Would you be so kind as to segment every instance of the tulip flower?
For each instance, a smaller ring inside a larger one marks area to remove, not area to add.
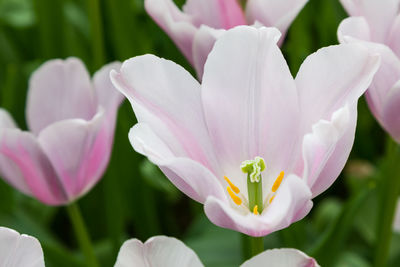
[[[17,232],[11,229],[3,227],[0,227],[0,266],[9,267],[43,267],[45,266],[42,248],[41,248],[40,244],[36,238],[26,235],[21,235]]]
[[[113,88],[109,78],[109,72],[113,69],[119,69],[121,63],[113,63],[102,68],[94,76],[92,81],[82,62],[78,59],[72,58],[65,60],[52,60],[47,62],[34,72],[29,83],[26,112],[27,122],[30,131],[24,131],[19,129],[7,111],[0,109],[0,175],[7,182],[22,192],[36,198],[47,205],[62,205],[70,203],[86,193],[99,181],[109,161],[113,139],[117,109],[122,99],[122,95]]]
[[[400,143],[400,41],[400,1],[396,0],[384,0],[380,1],[368,0],[340,0],[351,17],[343,20],[338,29],[338,35],[340,43],[357,42],[365,46],[375,52],[381,55],[382,59],[381,66],[376,75],[369,89],[366,94],[366,98],[372,113],[381,125],[392,137],[398,143]]]
[[[173,267],[177,266],[184,267],[201,267],[205,266],[201,262],[196,253],[180,241],[174,238],[162,236],[156,236],[151,238],[144,243],[136,239],[132,239],[125,242],[122,246],[118,255],[117,261],[114,267],[143,267],[147,266],[160,267]],[[275,249],[265,251],[242,264],[241,267],[260,267],[264,266],[285,267],[315,267],[319,266],[314,259],[295,249]]]
[[[369,85],[379,65],[379,57],[356,44],[341,45],[324,48],[309,56],[302,65],[294,80],[277,44],[280,34],[276,28],[240,26],[228,31],[218,39],[207,60],[201,85],[185,70],[173,62],[150,55],[141,56],[125,61],[119,72],[111,71],[112,82],[130,101],[139,123],[130,130],[129,138],[133,148],[159,167],[175,186],[195,200],[204,204],[205,213],[214,224],[253,236],[262,236],[286,227],[305,216],[312,207],[311,199],[325,190],[335,181],[345,164],[354,140],[357,112],[357,101]]]
[[[145,0],[145,7],[147,12],[155,21],[170,37],[175,43],[187,59],[195,68],[199,79],[202,78],[203,70],[207,57],[213,46],[217,37],[226,30],[239,25],[255,25],[272,26],[278,28],[284,35],[292,22],[308,0],[248,0],[244,11],[237,0],[187,0],[181,11],[174,3],[173,0]]]

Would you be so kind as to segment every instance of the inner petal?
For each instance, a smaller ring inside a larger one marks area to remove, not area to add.
[[[236,0],[188,0],[183,8],[184,12],[192,16],[197,27],[203,24],[217,29],[229,29],[239,25],[246,25],[246,21],[244,15],[244,13]]]

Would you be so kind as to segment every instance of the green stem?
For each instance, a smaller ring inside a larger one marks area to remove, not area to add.
[[[91,37],[91,42],[93,57],[93,63],[94,71],[98,69],[104,64],[105,60],[104,38],[103,33],[103,28],[99,0],[87,0],[88,10],[88,14],[90,23]]]
[[[377,233],[377,238],[375,251],[374,266],[378,267],[382,266],[386,266],[392,237],[392,226],[400,190],[400,179],[399,175],[400,171],[400,147],[391,140],[389,144],[386,158],[384,163],[383,174],[381,178],[381,183],[380,202],[378,214]]]
[[[243,261],[245,261],[260,253],[264,251],[264,242],[263,237],[253,237],[242,234],[242,251]]]
[[[95,256],[93,248],[84,222],[79,209],[78,205],[76,203],[72,203],[67,206],[67,211],[74,229],[75,234],[80,247],[85,256],[86,260],[86,266],[91,267],[98,267],[99,265]]]

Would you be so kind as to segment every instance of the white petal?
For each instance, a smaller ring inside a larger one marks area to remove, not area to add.
[[[267,250],[252,258],[243,263],[241,267],[265,267],[269,266],[278,267],[317,267],[319,266],[315,260],[307,255],[300,251],[295,249],[284,248],[282,249],[277,249]]]
[[[138,123],[132,128],[129,134],[129,138],[134,149],[138,152],[148,157],[154,164],[158,165],[175,186],[190,197],[199,202],[203,203],[208,196],[212,195],[218,198],[225,198],[221,184],[212,172],[199,163],[188,158],[174,156],[168,146],[169,144],[165,143],[146,125],[142,123]]]
[[[43,267],[45,266],[42,248],[41,248],[40,244],[36,238],[29,236],[25,235],[21,235],[17,232],[11,229],[3,227],[0,227],[0,266],[9,267]]]
[[[334,112],[348,103],[351,105],[357,102],[359,97],[364,93],[370,84],[380,64],[380,59],[379,55],[372,54],[368,49],[358,44],[342,44],[323,48],[308,56],[301,66],[296,78],[297,87],[299,91],[300,103],[303,119],[303,125],[305,133],[310,131],[312,125],[321,119],[329,120]]]
[[[268,167],[277,168],[271,171],[289,171],[293,162],[292,158],[298,154],[293,149],[299,135],[298,131],[299,115],[297,94],[294,82],[287,65],[276,43],[281,35],[275,28],[257,28],[246,26],[240,26],[228,31],[219,38],[208,58],[205,68],[202,87],[202,96],[207,125],[218,157],[218,161],[224,170],[234,169],[239,170],[240,162],[259,156],[264,158]],[[231,179],[238,184],[235,177],[236,175],[232,175]]]
[[[17,128],[16,124],[13,119],[9,112],[4,109],[0,108],[0,129],[5,128]]]
[[[248,18],[249,24],[251,24],[257,21],[261,22],[263,25],[277,27],[282,33],[284,35],[292,22],[307,2],[309,0],[248,0],[246,7],[246,14]]]
[[[36,135],[44,128],[50,124],[65,119],[79,118],[89,120],[93,117],[97,109],[97,103],[88,72],[83,64],[79,59],[74,58],[70,58],[64,61],[62,60],[50,60],[44,64],[32,74],[29,84],[29,89],[27,99],[26,114],[29,127]]]
[[[249,212],[245,214],[238,212],[238,210],[233,208],[230,203],[211,197],[207,198],[204,209],[207,216],[213,223],[221,227],[235,230],[251,236],[263,236],[287,227],[291,224],[303,218],[310,210],[312,206],[311,197],[311,193],[305,182],[295,175],[288,175],[283,181],[277,192],[276,196],[266,210],[263,211],[261,215],[255,215]]]
[[[149,125],[152,130],[170,147],[175,156],[186,157],[193,159],[214,170],[218,167],[214,158],[214,153],[212,148],[204,118],[200,92],[200,85],[186,70],[174,63],[151,55],[146,55],[133,58],[124,62],[122,67],[120,73],[113,72],[111,75],[114,84],[128,99],[132,105],[134,111],[139,122],[143,122]]]
[[[172,0],[145,0],[145,8],[147,12],[157,23],[170,37],[175,43],[179,48],[188,60],[189,62],[193,64],[192,53],[192,44],[195,33],[197,29],[193,24],[192,17],[186,14],[179,10],[179,9]]]

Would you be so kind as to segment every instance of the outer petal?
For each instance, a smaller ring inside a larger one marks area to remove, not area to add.
[[[145,253],[144,245],[140,240],[136,239],[131,239],[124,242],[119,251],[116,263],[115,263],[114,267],[134,267],[132,266],[141,267],[147,267],[148,265]]]
[[[97,94],[98,104],[103,107],[106,113],[113,112],[115,117],[115,112],[121,103],[124,99],[123,95],[116,89],[112,83],[110,78],[110,74],[111,70],[119,71],[122,65],[120,62],[114,62],[104,66],[94,74],[93,78],[93,82],[96,93]]]
[[[303,178],[311,189],[314,197],[324,191],[336,180],[343,168],[349,155],[354,141],[357,115],[357,105],[353,103],[350,107],[346,106],[340,109],[333,114],[330,121],[321,120],[313,126],[313,133],[306,134],[303,141],[303,149],[304,169]]]
[[[203,265],[194,251],[189,248],[183,243],[177,239],[171,237],[159,236],[155,236],[146,241],[145,244],[136,239],[132,239],[125,242],[121,248],[116,263],[114,267],[129,267],[133,266],[138,267],[143,267],[152,266],[156,267],[160,266],[171,267],[179,266],[186,267],[203,267]]]
[[[280,0],[248,0],[246,7],[246,14],[248,19],[249,25],[257,21],[258,21],[267,26],[277,27],[282,33],[284,35],[292,22],[307,2],[309,0],[288,0],[284,1]]]
[[[351,104],[357,102],[359,97],[363,94],[370,84],[379,66],[380,58],[378,55],[371,55],[367,49],[360,45],[354,44],[342,44],[321,49],[306,58],[301,66],[296,78],[297,87],[299,91],[300,103],[303,119],[303,126],[306,133],[310,131],[312,125],[321,119],[329,120],[334,112],[348,103]]]
[[[0,131],[3,128],[17,128],[17,127],[11,115],[4,109],[0,108]]]
[[[357,39],[368,41],[370,41],[371,37],[370,36],[370,29],[368,23],[364,17],[351,17],[344,19],[340,24],[338,28],[338,38],[341,44],[342,43],[346,43],[345,39],[343,38],[346,36],[350,36]]]
[[[186,70],[174,63],[151,55],[145,55],[125,61],[119,73],[114,72],[111,74],[114,85],[126,96],[131,103],[137,118],[139,122],[145,122],[165,143],[169,145],[175,156],[188,157],[197,161],[216,172],[216,163],[214,157],[213,151],[204,119],[200,93],[200,85]]]
[[[232,229],[252,236],[263,236],[287,227],[294,222],[303,218],[310,210],[312,206],[311,197],[311,193],[307,185],[298,177],[294,175],[290,175],[285,178],[280,187],[276,196],[273,201],[261,215],[253,215],[252,213],[242,214],[236,210],[228,203],[210,196],[205,203],[205,212],[210,221],[221,227]]]
[[[32,134],[27,132],[23,132],[18,129],[2,129],[0,132],[0,174],[6,181],[24,193],[35,197],[46,204],[55,205],[65,201],[66,195],[58,178],[51,164]]]
[[[319,266],[316,261],[299,250],[287,248],[277,249],[267,250],[252,258],[243,263],[240,267],[261,267],[265,266],[284,267],[315,267]]]
[[[191,64],[193,64],[192,53],[192,44],[195,33],[197,29],[193,22],[192,17],[180,11],[177,7],[172,0],[145,0],[145,8],[147,12],[164,31],[166,32],[179,48]]]
[[[400,143],[400,79],[390,91],[387,96],[384,106],[382,120],[383,126],[398,143]]]
[[[239,25],[245,25],[246,23],[243,12],[237,0],[187,0],[187,1],[183,8],[184,12],[192,16],[196,25],[199,27],[201,25],[206,25],[212,27],[216,29],[229,29]]]
[[[221,29],[217,30],[204,25],[202,25],[195,35],[193,43],[193,59],[195,68],[197,73],[197,77],[201,80],[203,75],[204,68],[207,58],[213,47],[218,37],[219,37],[226,31]]]
[[[366,94],[367,99],[371,110],[378,120],[378,121],[382,123],[382,117],[383,107],[388,94],[390,90],[394,85],[400,78],[400,60],[393,52],[390,48],[385,45],[377,43],[369,42],[362,41],[351,37],[345,37],[343,41],[350,43],[356,43],[365,47],[371,52],[369,53],[378,54],[381,56],[381,63],[379,69],[375,75],[373,79],[372,83],[369,89]]]
[[[68,196],[68,202],[73,201],[88,191],[99,180],[107,165],[110,155],[111,146],[107,131],[103,126],[104,114],[101,110],[91,121],[86,121],[77,119],[61,121],[50,126],[43,130],[38,137],[38,141],[54,167]]]
[[[0,227],[0,266],[11,267],[43,267],[45,266],[42,248],[41,248],[40,244],[36,238],[26,235],[21,235],[17,232],[11,229],[3,227]]]
[[[395,210],[395,215],[393,223],[393,227],[394,231],[399,232],[400,232],[400,197],[397,202],[396,211]]]
[[[387,39],[386,43],[393,51],[397,56],[398,57],[400,57],[400,38],[397,37],[400,35],[400,14],[398,14],[392,25],[391,30],[389,34],[388,41]]]
[[[273,172],[284,170],[290,172],[293,159],[298,152],[292,150],[298,137],[298,105],[297,94],[293,80],[287,65],[276,43],[281,34],[275,28],[262,28],[258,29],[246,26],[241,26],[228,31],[218,39],[207,61],[203,78],[202,91],[203,104],[207,124],[218,158],[219,163],[225,171],[234,170],[239,170],[238,173],[225,173],[241,188],[239,179],[242,175],[239,168],[242,161],[259,156],[264,158],[268,167]]]
[[[187,158],[175,157],[167,144],[162,141],[146,124],[140,123],[134,126],[129,133],[129,137],[132,145],[136,151],[148,157],[154,164],[158,165],[175,186],[190,197],[199,202],[204,203],[205,199],[211,195],[224,200],[225,196],[222,187],[215,175],[202,165],[197,162]]]
[[[398,13],[399,9],[399,0],[383,0],[379,1],[373,0],[340,0],[342,4],[345,8],[348,13],[352,16],[361,16],[365,17],[369,24],[371,29],[371,37],[373,41],[381,42],[385,42],[392,23]]]
[[[27,121],[30,128],[36,135],[44,128],[50,124],[62,120],[76,118],[80,118],[88,120],[92,118],[96,112],[97,104],[89,75],[83,64],[79,59],[74,58],[70,58],[64,61],[62,60],[51,60],[42,65],[39,69],[34,72],[30,80],[26,111]]]

